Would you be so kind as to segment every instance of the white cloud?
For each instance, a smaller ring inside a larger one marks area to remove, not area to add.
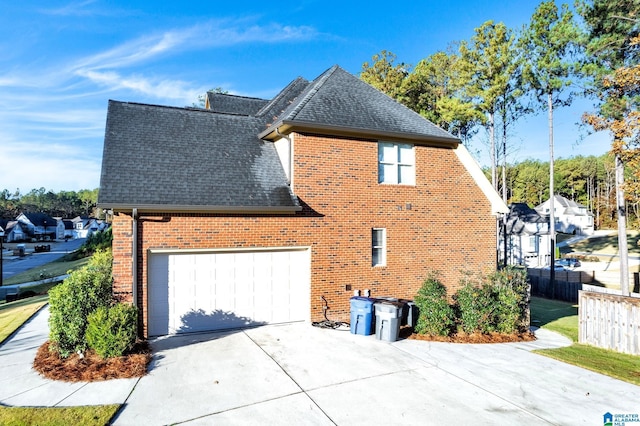
[[[14,142],[6,146],[4,155],[0,157],[0,181],[3,189],[14,191],[17,187],[24,193],[36,188],[44,187],[49,190],[55,191],[68,190],[93,189],[98,185],[101,166],[99,156],[92,156],[92,152],[72,145],[58,144],[44,144],[36,142]]]
[[[94,83],[108,88],[112,91],[125,89],[141,93],[147,96],[151,97],[174,100],[186,105],[193,100],[196,99],[199,94],[204,93],[205,89],[191,89],[189,83],[178,80],[156,80],[139,76],[123,76],[113,71],[102,72],[90,70],[78,71],[78,75],[88,79]]]

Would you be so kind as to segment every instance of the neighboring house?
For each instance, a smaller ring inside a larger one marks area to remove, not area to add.
[[[587,207],[576,202],[559,195],[554,195],[555,228],[556,232],[581,235],[591,235],[594,231],[594,218],[592,213],[588,211]],[[548,219],[550,216],[550,199],[535,208],[541,216]]]
[[[507,255],[508,263],[512,265],[524,265],[530,267],[543,266],[547,264],[550,256],[549,226],[548,219],[543,218],[536,210],[531,208],[525,203],[514,203],[510,205],[510,210],[506,218],[507,250]],[[501,236],[500,252],[504,252],[504,240]]]
[[[38,240],[42,240],[55,239],[58,233],[58,221],[47,214],[41,213],[22,213],[15,219],[21,223],[24,231],[28,238],[32,238]]]
[[[256,324],[308,320],[348,320],[353,291],[370,290],[371,295],[413,299],[430,271],[437,271],[451,296],[459,287],[462,271],[489,272],[496,269],[496,217],[509,211],[459,139],[335,65],[311,82],[298,77],[270,101],[209,93],[206,110],[109,101],[98,207],[112,210],[114,296],[139,306],[143,336],[232,328]]]
[[[64,227],[64,233],[63,238],[65,239],[69,239],[76,238],[74,232],[75,228],[75,224],[72,219],[63,219]]]
[[[57,221],[56,238],[61,240],[65,238],[66,230],[66,225],[63,218],[61,217],[55,217],[53,218]]]
[[[27,237],[27,235],[23,228],[23,226],[19,221],[13,220],[0,219],[0,225],[4,230],[4,236],[3,241],[8,242],[15,242],[24,241]]]
[[[98,219],[87,217],[78,216],[70,220],[73,226],[73,238],[86,238],[96,232],[103,230],[104,228],[102,221],[96,220]]]

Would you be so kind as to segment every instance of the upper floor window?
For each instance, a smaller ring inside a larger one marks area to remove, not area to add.
[[[415,185],[415,153],[413,145],[407,144],[400,144],[381,142],[378,145],[379,175],[379,183],[394,184]]]

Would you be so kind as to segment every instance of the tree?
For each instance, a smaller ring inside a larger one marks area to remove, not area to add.
[[[612,151],[615,156],[616,182],[616,199],[618,226],[618,243],[619,247],[621,292],[629,295],[629,277],[626,229],[627,214],[625,202],[625,184],[624,177],[625,163],[633,166],[633,158],[638,152],[638,90],[639,28],[640,0],[581,0],[578,4],[578,10],[585,22],[585,42],[588,60],[585,65],[584,70],[590,85],[590,93],[596,96],[596,112],[584,114],[583,120],[597,131],[608,130],[612,135]]]
[[[371,65],[367,62],[363,63],[360,75],[360,79],[378,89],[393,98],[398,100],[402,94],[402,85],[404,80],[408,74],[408,70],[409,66],[403,63],[398,64],[394,64],[397,58],[395,54],[386,50],[382,50],[379,54],[375,54],[372,58],[373,63]]]
[[[207,95],[206,93],[198,96],[198,98],[197,102],[193,103],[192,102],[192,107],[195,108],[204,108],[206,104],[206,99]],[[226,94],[230,93],[228,91],[223,89],[220,87],[216,87],[208,90],[207,93],[211,92],[215,93]]]
[[[496,114],[498,110],[501,98],[509,89],[511,80],[518,65],[516,60],[515,35],[502,23],[487,21],[480,27],[476,29],[470,44],[464,41],[459,44],[461,77],[466,81],[466,93],[474,100],[479,111],[486,116],[486,124],[489,133],[491,156],[491,179],[493,186],[497,189],[496,166],[496,149],[495,134]]]
[[[550,255],[553,263],[555,255],[554,160],[553,116],[554,107],[571,104],[571,93],[566,97],[562,97],[565,88],[571,85],[570,77],[573,73],[572,55],[577,52],[573,44],[578,38],[578,31],[573,21],[573,16],[567,5],[563,5],[559,15],[556,3],[552,0],[541,3],[535,10],[530,23],[524,30],[520,42],[521,49],[527,52],[528,59],[523,69],[523,79],[528,89],[532,91],[540,108],[546,110],[548,114],[549,142],[550,204],[549,208],[550,214],[549,220],[550,226]],[[551,284],[554,292],[554,268],[551,268]]]

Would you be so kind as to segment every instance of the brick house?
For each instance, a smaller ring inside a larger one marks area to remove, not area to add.
[[[230,328],[255,324],[324,319],[345,320],[349,319],[349,299],[355,290],[370,290],[372,295],[413,298],[429,271],[439,271],[451,294],[458,288],[462,270],[487,272],[496,268],[496,215],[509,211],[458,139],[335,65],[311,82],[298,77],[271,100],[208,93],[205,109],[180,108],[109,101],[98,207],[112,210],[114,293],[120,300],[134,302],[141,308],[141,331],[144,336]]]

